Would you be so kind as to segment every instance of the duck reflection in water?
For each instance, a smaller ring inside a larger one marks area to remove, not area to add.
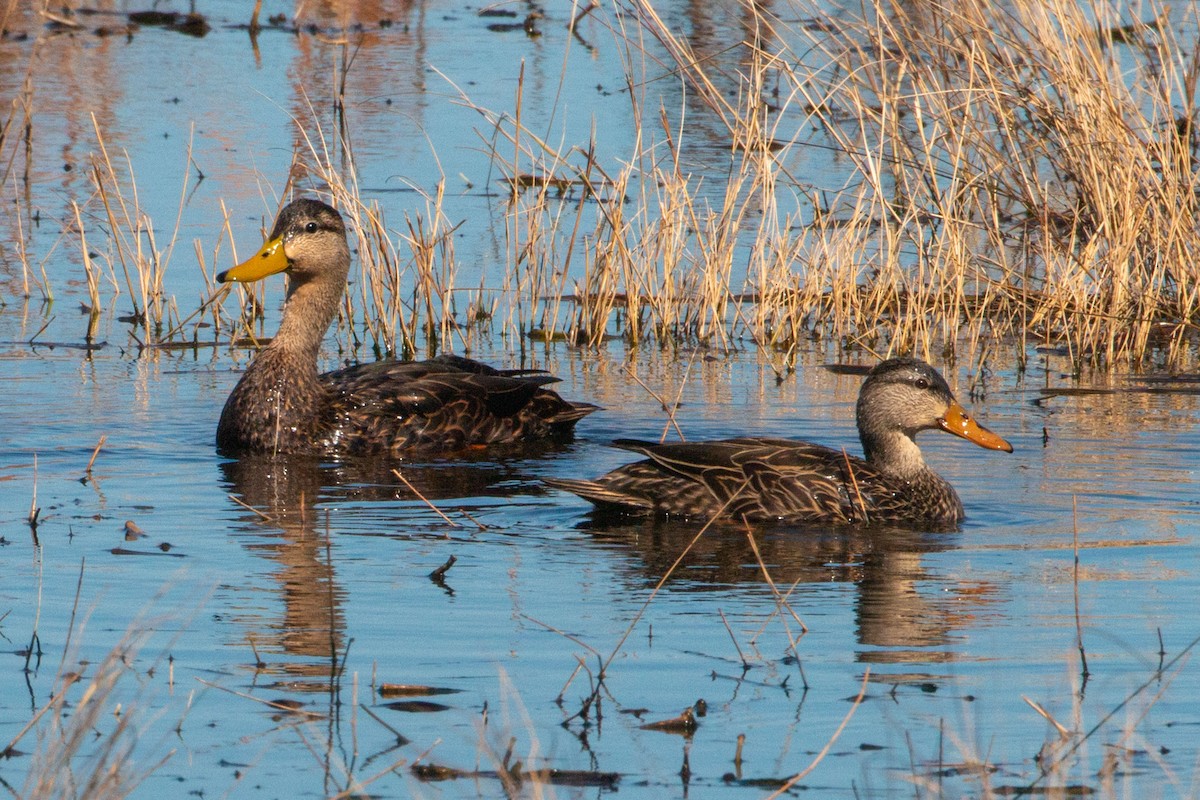
[[[344,513],[356,503],[423,503],[421,497],[431,500],[497,497],[507,500],[516,494],[541,492],[531,478],[522,474],[522,458],[562,446],[542,442],[538,447],[522,446],[518,457],[498,461],[495,449],[466,461],[459,459],[413,465],[373,459],[332,462],[305,455],[277,456],[251,454],[220,464],[228,493],[248,509],[242,517],[246,548],[278,565],[271,575],[283,607],[282,618],[274,619],[247,614],[243,621],[260,655],[285,653],[291,660],[267,659],[270,671],[292,687],[328,692],[348,638],[344,609],[351,583],[339,577],[336,536],[356,521],[380,518],[370,511]],[[398,537],[428,537],[433,511],[422,511],[411,530],[405,530],[401,519],[391,522],[389,534]],[[409,485],[400,482],[391,470],[398,467]],[[342,513],[327,516],[325,507],[341,507]]]
[[[923,532],[905,528],[749,526],[726,522],[715,522],[697,538],[701,526],[683,521],[660,519],[647,523],[596,516],[581,524],[597,547],[631,554],[630,580],[639,590],[657,583],[679,559],[665,587],[675,592],[727,591],[732,587],[765,586],[764,568],[803,619],[806,592],[815,588],[825,595],[831,583],[853,584],[857,641],[863,646],[857,659],[871,663],[922,663],[952,661],[956,654],[946,648],[956,642],[956,633],[995,600],[1000,588],[991,584],[952,580],[926,568],[923,562],[929,555],[954,549],[959,534],[946,532]]]

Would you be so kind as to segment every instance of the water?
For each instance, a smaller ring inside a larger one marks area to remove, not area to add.
[[[521,796],[601,797],[617,789],[621,796],[758,798],[820,758],[799,784],[815,796],[972,796],[1033,783],[1043,763],[1064,762],[1047,782],[1140,797],[1195,795],[1197,671],[1186,654],[1198,632],[1189,609],[1197,587],[1195,474],[1200,412],[1193,393],[1126,391],[1146,384],[1112,378],[1113,393],[1045,396],[1042,388],[1074,387],[1063,358],[1035,352],[1024,376],[1000,364],[982,396],[968,400],[969,371],[946,370],[964,403],[1017,448],[1008,456],[929,432],[920,439],[929,459],[959,490],[970,518],[955,533],[759,529],[753,548],[739,526],[709,529],[655,590],[700,529],[682,524],[596,525],[582,500],[542,488],[539,478],[595,476],[631,458],[604,444],[618,435],[657,439],[669,425],[661,404],[635,381],[681,403],[676,419],[690,439],[749,433],[794,435],[857,451],[852,408],[860,380],[823,371],[827,352],[805,352],[782,384],[753,348],[726,353],[539,345],[525,356],[561,377],[560,393],[604,405],[567,445],[450,461],[428,458],[397,465],[440,515],[379,463],[228,462],[212,447],[217,416],[245,355],[226,348],[140,351],[120,320],[129,300],[108,290],[95,350],[84,349],[86,291],[73,237],[53,247],[71,202],[91,194],[85,168],[96,146],[88,112],[99,117],[111,155],[126,149],[161,244],[178,212],[189,133],[195,124],[193,158],[206,179],[190,186],[166,283],[184,309],[204,291],[189,242],[211,254],[228,206],[239,253],[249,251],[289,167],[302,85],[316,107],[326,103],[340,48],[311,37],[264,31],[254,53],[232,2],[199,7],[219,24],[202,40],[147,27],[126,38],[59,35],[39,44],[39,86],[30,196],[46,222],[31,239],[57,296],[52,306],[20,298],[10,219],[0,326],[0,524],[1,744],[7,744],[56,693],[59,669],[96,677],[107,654],[133,640],[121,681],[72,765],[79,782],[123,718],[137,733],[121,763],[138,796],[329,797],[356,786],[377,797],[501,797],[506,790],[494,771],[515,765],[584,771],[585,786],[525,784]],[[599,24],[582,32],[591,52],[565,34],[568,9],[547,9],[540,38],[490,32],[474,8],[392,5],[360,12],[398,22],[366,34],[350,74],[356,154],[366,196],[384,203],[393,222],[424,209],[417,192],[467,174],[472,188],[450,193],[458,256],[498,283],[506,247],[498,230],[504,206],[473,131],[480,115],[459,105],[435,67],[489,108],[510,108],[520,59],[526,59],[526,112],[571,141],[588,137],[593,114],[605,119],[603,147],[620,154],[630,104],[596,89],[621,85],[619,63]],[[53,719],[71,723],[84,688],[71,687],[65,712],[47,714],[0,765],[0,779],[24,797],[28,773],[67,774],[38,760],[53,741]],[[4,91],[19,89],[31,43],[0,42]],[[640,726],[674,717],[703,699],[706,712],[691,737]],[[513,338],[479,336],[475,356],[511,365],[519,356]],[[384,698],[383,684],[425,685],[453,692]],[[409,768],[418,761],[464,772],[424,781]],[[307,716],[264,705],[264,701],[301,703]],[[599,703],[586,703],[607,661]],[[1064,726],[1063,738],[1026,700]],[[26,519],[36,494],[36,538]],[[428,575],[455,558],[440,583]],[[127,520],[146,535],[126,540]]]

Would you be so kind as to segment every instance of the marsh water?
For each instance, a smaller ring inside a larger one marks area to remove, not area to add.
[[[920,440],[929,460],[959,489],[969,517],[957,532],[718,526],[597,521],[582,500],[543,488],[540,478],[593,476],[630,460],[610,439],[674,435],[660,397],[678,401],[675,420],[689,440],[748,433],[805,437],[858,452],[852,408],[861,379],[823,368],[844,355],[813,346],[781,382],[756,348],[589,347],[518,341],[500,325],[476,332],[470,354],[495,363],[550,369],[562,395],[603,405],[566,444],[399,462],[223,459],[213,449],[215,422],[249,352],[229,345],[145,349],[128,320],[129,296],[106,284],[94,323],[71,209],[87,202],[88,223],[105,230],[89,174],[101,134],[110,157],[129,166],[160,250],[175,237],[164,285],[186,314],[208,291],[192,242],[222,269],[232,264],[224,214],[239,253],[252,253],[286,183],[305,119],[337,125],[328,110],[352,43],[345,94],[359,190],[396,220],[426,211],[426,198],[443,179],[465,285],[497,287],[504,273],[506,193],[488,159],[480,107],[512,113],[519,87],[523,112],[553,141],[596,142],[600,160],[623,152],[634,127],[610,11],[587,16],[568,34],[577,7],[515,5],[501,18],[468,4],[330,3],[302,10],[313,28],[269,27],[250,38],[241,2],[196,2],[213,27],[202,37],[155,25],[124,32],[124,4],[64,25],[20,10],[0,46],[0,93],[16,98],[31,71],[33,112],[26,175],[8,182],[0,321],[0,744],[15,743],[0,764],[5,789],[26,798],[47,773],[83,785],[97,764],[113,763],[135,797],[605,797],[763,797],[816,762],[788,793],[848,797],[976,796],[1022,790],[1144,797],[1196,795],[1200,675],[1195,663],[1200,401],[1187,380],[1156,382],[1144,375],[1075,376],[1062,353],[1028,347],[1028,367],[941,365],[966,406],[1016,447],[1009,456],[928,432]],[[738,28],[738,8],[677,3],[662,10],[718,57]],[[84,691],[115,651],[120,679],[69,758],[53,756]],[[728,166],[701,119],[686,156],[717,183]],[[54,297],[25,296],[20,246]],[[817,147],[805,156],[814,186],[838,166]],[[680,83],[663,72],[656,85],[664,105],[680,105]],[[267,287],[267,329],[277,322],[282,280]],[[327,366],[353,354],[331,335]],[[72,675],[65,706],[40,715]],[[691,708],[696,724],[655,726]],[[266,2],[262,19],[297,9]]]

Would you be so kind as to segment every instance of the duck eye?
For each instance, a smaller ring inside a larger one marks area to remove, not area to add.
[[[923,390],[928,389],[930,384],[927,379],[923,378],[918,378],[915,383],[915,385],[918,389]]]
[[[317,232],[318,228],[318,224],[314,222],[308,222],[304,229],[306,233],[312,234]]]

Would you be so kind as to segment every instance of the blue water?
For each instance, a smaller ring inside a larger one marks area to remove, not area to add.
[[[27,797],[31,773],[67,773],[40,761],[109,653],[133,640],[120,683],[71,765],[79,784],[123,717],[138,732],[119,761],[137,796],[330,797],[363,781],[372,797],[500,797],[505,789],[493,774],[423,782],[409,768],[420,761],[470,772],[522,765],[615,774],[621,797],[764,797],[772,791],[756,779],[783,780],[810,765],[849,716],[840,736],[801,785],[813,796],[975,796],[1035,782],[1041,765],[1063,760],[1046,783],[1085,786],[1107,796],[1193,796],[1199,678],[1187,650],[1200,632],[1191,610],[1197,587],[1195,476],[1200,417],[1195,395],[1131,393],[1044,397],[1038,389],[1073,385],[1060,358],[1033,353],[1028,374],[999,363],[983,397],[969,401],[967,367],[944,370],[966,405],[1016,447],[1011,456],[927,432],[920,440],[929,460],[958,488],[970,516],[957,533],[757,529],[756,548],[787,608],[782,610],[741,527],[709,529],[656,593],[657,585],[699,530],[676,524],[595,525],[584,501],[542,488],[540,477],[594,476],[629,460],[609,439],[663,436],[668,417],[631,373],[665,398],[681,398],[676,420],[690,439],[753,433],[800,436],[857,451],[852,408],[860,380],[823,371],[830,352],[808,351],[781,385],[754,349],[682,354],[612,343],[597,351],[538,344],[523,357],[561,377],[560,393],[604,405],[566,446],[453,461],[423,458],[398,467],[449,522],[390,474],[394,464],[226,461],[212,447],[217,416],[246,356],[223,346],[177,351],[139,350],[129,336],[127,296],[106,288],[95,350],[84,350],[86,292],[73,236],[54,247],[70,202],[91,195],[85,168],[96,147],[89,112],[100,118],[110,155],[127,152],[162,247],[180,207],[190,129],[202,182],[189,184],[179,238],[164,280],[182,310],[195,307],[204,290],[190,242],[212,254],[227,206],[239,254],[252,251],[286,177],[305,89],[323,118],[340,49],[313,36],[263,32],[256,56],[245,32],[219,25],[203,40],[145,27],[131,38],[55,35],[39,43],[0,41],[0,82],[13,93],[31,53],[60,74],[40,72],[30,195],[44,222],[29,245],[50,276],[55,302],[19,298],[19,264],[7,256],[0,324],[0,636],[0,745],[9,743],[58,689],[59,670],[83,672],[63,713],[46,715],[0,764],[0,780]],[[630,102],[596,87],[620,87],[621,66],[599,14],[583,28],[592,52],[564,32],[569,9],[547,9],[541,38],[489,32],[473,7],[418,8],[394,3],[376,13],[404,23],[366,34],[351,71],[352,132],[363,189],[398,223],[444,175],[459,261],[481,266],[463,285],[498,284],[503,276],[505,203],[474,128],[487,129],[435,69],[487,108],[511,109],[521,60],[525,61],[524,113],[567,142],[585,140],[597,118],[606,159],[627,145]],[[522,354],[496,327],[477,338],[475,356],[511,366]],[[704,700],[706,711],[692,737],[642,728]],[[612,787],[525,784],[521,796],[599,797]],[[454,693],[382,698],[383,684],[422,684]],[[216,20],[241,21],[239,4],[212,2],[199,9]],[[447,707],[424,714],[386,706],[415,698]],[[313,717],[282,713],[259,701],[297,700]],[[1065,740],[1024,701],[1036,702],[1068,731]],[[607,661],[599,702],[584,705]],[[427,576],[454,556],[442,584]],[[271,285],[266,296],[273,316],[282,287]],[[741,767],[733,762],[739,734],[746,734]],[[36,535],[26,520],[36,492]],[[126,520],[146,535],[127,542]]]

